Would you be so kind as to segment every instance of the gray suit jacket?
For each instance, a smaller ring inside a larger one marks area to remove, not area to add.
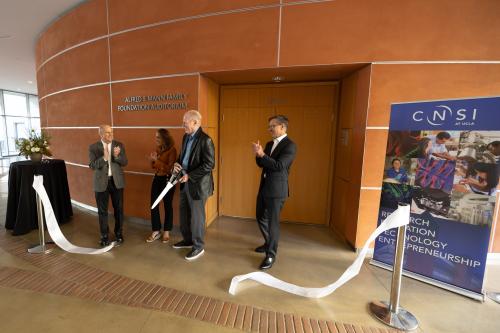
[[[111,158],[107,161],[104,160],[104,148],[102,142],[99,141],[89,146],[89,167],[94,170],[93,177],[93,188],[95,192],[102,192],[106,191],[108,182],[108,163],[110,163],[114,183],[117,189],[123,189],[125,186],[125,182],[122,167],[126,166],[128,162],[126,155],[125,149],[123,144],[117,141],[113,140],[111,144],[111,153],[110,151]],[[118,146],[122,150],[116,159],[113,154],[113,149]]]

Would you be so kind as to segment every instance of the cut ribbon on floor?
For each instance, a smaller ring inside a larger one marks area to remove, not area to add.
[[[56,245],[67,252],[81,254],[101,254],[106,252],[113,248],[116,242],[114,242],[108,246],[99,249],[79,247],[74,245],[68,241],[62,233],[57,222],[51,203],[43,184],[43,176],[34,175],[33,187],[43,203],[46,226],[50,236]]]
[[[235,295],[238,284],[246,280],[252,280],[267,286],[300,296],[311,298],[321,298],[329,295],[358,274],[369,249],[369,245],[382,233],[390,229],[399,227],[409,223],[410,211],[410,205],[401,206],[385,219],[370,236],[366,242],[351,266],[342,274],[338,280],[331,284],[321,288],[308,288],[295,285],[278,279],[267,273],[261,272],[254,272],[243,275],[236,276],[232,279],[229,290],[230,294]]]

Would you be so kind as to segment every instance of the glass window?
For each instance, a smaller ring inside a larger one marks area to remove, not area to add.
[[[0,157],[3,156],[7,156],[8,154],[8,148],[7,135],[5,127],[5,117],[1,116],[3,117],[0,117]]]
[[[33,117],[38,117],[40,116],[39,109],[39,104],[37,96],[33,95],[29,95],[29,108],[30,116]]]
[[[28,118],[20,117],[12,117],[6,116],[7,135],[8,147],[8,152],[10,155],[14,155],[18,153],[15,146],[15,140],[19,138],[27,138],[29,134],[29,125]]]
[[[30,119],[31,125],[31,129],[35,130],[35,132],[40,133],[41,129],[40,122],[40,118],[38,117],[33,117],[31,118]]]
[[[4,99],[5,115],[20,116],[26,116],[28,115],[26,99],[26,95],[25,94],[9,92],[7,91],[3,91]]]
[[[3,91],[0,90],[0,115],[3,115],[4,114],[3,105]]]

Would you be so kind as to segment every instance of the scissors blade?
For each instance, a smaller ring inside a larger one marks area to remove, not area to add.
[[[172,183],[168,182],[167,184],[158,197],[153,204],[151,208],[152,209],[154,209],[163,198],[170,189],[174,186]]]

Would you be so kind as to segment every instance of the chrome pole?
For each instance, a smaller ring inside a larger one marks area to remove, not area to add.
[[[404,225],[398,228],[398,233],[396,241],[396,246],[394,259],[392,279],[390,295],[390,302],[382,301],[375,301],[370,303],[370,310],[376,317],[378,319],[387,325],[404,331],[414,330],[418,328],[418,321],[415,316],[408,311],[399,306],[399,302],[401,287],[401,282],[405,244],[407,225]],[[399,205],[402,206],[408,205],[400,203]]]
[[[40,198],[37,192],[36,194],[37,212],[38,224],[39,240],[40,244],[28,249],[29,254],[30,253],[35,254],[45,253],[45,254],[49,253],[53,250],[48,248],[47,247],[45,243],[44,217],[43,210],[43,206]]]
[[[407,228],[407,224],[398,228],[398,232],[396,244],[396,252],[394,261],[392,278],[390,298],[390,308],[391,312],[397,312],[399,305],[399,301],[401,286],[401,282],[403,263],[404,250],[405,242],[405,237]]]

